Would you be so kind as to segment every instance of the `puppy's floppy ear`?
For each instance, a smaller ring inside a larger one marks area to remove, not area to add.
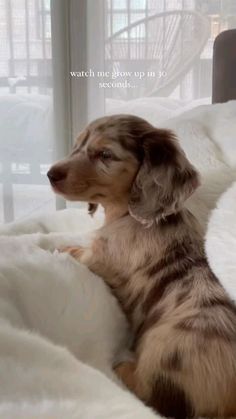
[[[131,215],[140,222],[148,226],[152,225],[154,221],[158,222],[159,220],[179,211],[183,205],[184,201],[189,197],[200,184],[199,177],[197,172],[188,160],[182,149],[179,147],[178,142],[175,136],[171,131],[154,128],[144,135],[143,144],[144,158],[131,190],[129,209]]]

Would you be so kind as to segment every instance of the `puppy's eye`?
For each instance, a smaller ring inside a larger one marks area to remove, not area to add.
[[[98,153],[97,157],[102,160],[111,160],[113,157],[113,155],[111,151],[107,149],[108,150],[103,150]]]

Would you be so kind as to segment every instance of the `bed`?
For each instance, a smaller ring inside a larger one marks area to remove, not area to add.
[[[63,245],[82,243],[89,239],[90,232],[101,224],[103,215],[100,211],[92,220],[82,209],[72,209],[0,227],[0,370],[2,379],[0,385],[0,417],[5,418],[31,419],[35,417],[45,419],[64,419],[68,417],[78,419],[153,419],[158,417],[121,386],[113,374],[112,364],[125,357],[129,336],[128,325],[116,302],[101,280],[64,254],[60,254],[54,249]],[[189,202],[189,206],[198,218],[206,232],[206,248],[211,266],[235,299],[236,289],[235,285],[236,269],[235,261],[236,239],[235,215],[236,211],[236,109],[236,94],[232,95],[230,77],[226,78],[224,90],[219,82],[225,75],[231,62],[231,49],[236,41],[236,30],[230,33],[230,45],[228,49],[228,34],[222,34],[220,40],[216,40],[214,58],[213,97],[214,106],[204,105],[163,121],[160,125],[169,127],[177,132],[182,146],[202,175],[202,186]]]

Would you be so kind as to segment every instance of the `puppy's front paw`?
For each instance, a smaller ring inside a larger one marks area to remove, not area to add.
[[[135,375],[136,369],[137,367],[135,362],[131,361],[121,363],[114,368],[113,369],[117,376],[128,388],[130,390],[135,393],[136,380]]]
[[[80,247],[73,247],[67,246],[69,247],[64,247],[57,250],[61,253],[67,253],[71,255],[71,256],[77,260],[80,260],[81,257],[84,252],[84,248]]]

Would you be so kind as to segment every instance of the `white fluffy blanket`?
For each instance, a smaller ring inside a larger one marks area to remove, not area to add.
[[[214,271],[234,300],[236,300],[236,181],[221,197],[218,202],[217,205],[210,218],[206,238],[206,249],[211,266]]]
[[[55,253],[54,249],[61,245],[81,243],[90,238],[84,234],[101,223],[100,213],[94,221],[80,209],[61,212],[25,222],[0,227],[0,234],[0,418],[6,419],[19,418],[30,419],[34,417],[46,419],[76,418],[87,419],[145,419],[158,417],[119,384],[112,372],[112,364],[124,357],[129,335],[126,321],[117,304],[102,280],[74,261],[68,255]],[[188,203],[203,225],[207,227],[207,220],[219,197],[236,178],[236,102],[230,102],[224,105],[202,106],[162,124],[177,131],[183,147],[191,160],[202,173],[202,186]],[[236,296],[234,281],[236,270],[235,254],[236,248],[236,183],[222,197],[211,216],[206,237],[206,246],[211,266],[229,291]]]

